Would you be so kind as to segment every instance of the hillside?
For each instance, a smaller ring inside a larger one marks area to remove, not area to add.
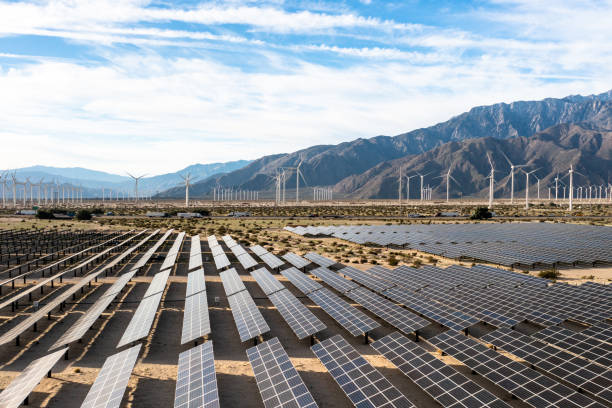
[[[503,103],[487,106],[476,107],[443,123],[391,137],[379,136],[367,139],[360,139],[335,145],[319,145],[291,153],[266,156],[254,161],[240,170],[194,184],[191,191],[194,196],[204,196],[209,194],[215,186],[245,189],[260,190],[273,188],[273,176],[278,168],[295,166],[303,159],[302,171],[309,186],[333,185],[348,177],[361,174],[381,163],[410,155],[423,153],[449,142],[488,137],[501,140],[516,137],[527,137],[553,126],[565,123],[578,123],[598,129],[612,129],[612,90],[598,95],[584,96],[575,95],[560,99],[549,98],[541,101],[524,101],[507,104]],[[161,197],[180,197],[182,193],[178,187],[162,193]],[[291,177],[285,186],[289,189],[295,187],[295,177]]]
[[[576,185],[583,185],[589,182],[594,185],[606,184],[612,180],[612,131],[597,129],[585,124],[564,124],[551,127],[530,137],[519,137],[507,139],[496,139],[491,137],[449,142],[428,152],[381,163],[361,174],[348,177],[335,185],[334,190],[338,193],[356,198],[398,198],[398,175],[400,166],[406,169],[404,175],[429,174],[424,179],[424,184],[434,187],[434,198],[443,198],[446,194],[445,179],[440,177],[451,167],[451,174],[459,184],[451,180],[451,197],[459,197],[459,190],[464,195],[484,195],[487,190],[490,167],[486,158],[487,151],[491,154],[495,166],[496,194],[509,195],[510,183],[508,183],[510,168],[502,152],[516,165],[527,164],[527,171],[539,169],[533,174],[541,180],[541,194],[548,196],[547,186],[552,184],[557,173],[564,177],[571,163],[586,177],[576,176]],[[515,193],[525,189],[525,175],[517,170],[515,174]],[[419,177],[411,178],[410,194],[413,199],[420,193]],[[530,183],[534,189],[536,178],[531,178]]]

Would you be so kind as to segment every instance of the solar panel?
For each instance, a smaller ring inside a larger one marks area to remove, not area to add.
[[[188,266],[188,270],[192,270],[198,268],[202,268],[203,264],[202,257],[201,253],[198,254],[193,256],[190,256]]]
[[[510,406],[489,392],[431,354],[398,332],[394,332],[370,344],[374,349],[390,361],[405,375],[409,378],[444,407],[492,407],[501,408]]]
[[[224,249],[220,246],[215,246],[211,247],[211,252],[213,256],[217,256],[225,253]]]
[[[322,256],[318,254],[313,252],[306,253],[303,257],[313,262],[320,266],[328,268],[336,264],[337,262]]]
[[[409,308],[443,325],[456,330],[463,330],[479,322],[479,320],[447,306],[414,294],[410,293],[405,289],[395,287],[384,292],[383,294],[393,300],[404,305]]]
[[[48,303],[40,308],[25,319],[20,322],[1,336],[0,337],[0,346],[20,337],[25,330],[35,324],[42,318],[46,316],[59,305],[78,292],[82,288],[103,272],[101,269],[100,271],[87,275],[81,279],[75,284]]]
[[[483,336],[481,340],[501,348],[508,352],[517,356],[544,371],[602,399],[612,403],[612,371],[562,350],[530,337],[510,328],[500,328]]]
[[[238,292],[246,290],[244,284],[234,268],[229,269],[229,270],[219,273],[225,292],[228,297]]]
[[[303,293],[307,295],[312,292],[323,288],[323,286],[295,268],[292,267],[281,271],[281,274],[286,278]]]
[[[256,255],[260,257],[265,254],[269,252],[268,251],[259,245],[255,245],[250,247],[251,251],[255,253]]]
[[[310,272],[317,277],[333,288],[340,292],[344,294],[350,290],[355,289],[360,286],[355,283],[343,278],[336,273],[331,271],[328,269],[323,267],[319,267],[311,271]]]
[[[238,260],[245,270],[247,270],[253,267],[258,265],[258,263],[252,256],[245,252],[237,257]]]
[[[141,301],[128,326],[122,336],[116,348],[118,348],[144,337],[148,336],[151,326],[153,323],[163,292],[160,292],[145,298]]]
[[[155,274],[148,287],[146,292],[143,297],[144,298],[160,292],[163,292],[165,288],[171,271],[169,269]]]
[[[336,335],[312,346],[311,349],[353,404],[357,407],[415,407],[412,403],[376,369],[372,366],[351,346],[340,335]]]
[[[141,348],[141,344],[138,345],[115,354],[107,358],[95,381],[80,408],[95,408],[99,407],[112,408],[119,408],[127,385]]]
[[[263,262],[267,264],[271,269],[275,269],[283,265],[285,263],[273,254],[268,252],[266,254],[259,256]]]
[[[199,269],[188,274],[187,286],[186,291],[186,298],[196,293],[206,290],[204,270],[203,269]]]
[[[380,326],[380,324],[349,304],[338,296],[325,288],[320,289],[307,295],[312,301],[318,305],[328,314],[350,333],[354,336],[364,334]]]
[[[567,350],[568,351],[598,363],[606,367],[612,367],[612,345],[600,341],[594,338],[557,326],[552,326],[533,334],[532,337],[539,339]]]
[[[311,263],[311,261],[305,259],[296,254],[291,252],[287,252],[286,254],[282,255],[282,258],[289,263],[295,267],[299,269],[303,268]]]
[[[519,399],[536,408],[543,407],[562,407],[566,408],[573,407],[604,407],[584,395],[580,394],[561,384],[517,362],[490,349],[483,344],[476,341],[453,330],[449,330],[428,340],[433,345],[459,360],[473,370],[496,384]]]
[[[270,329],[253,300],[247,291],[242,291],[228,297],[228,300],[232,313],[241,341],[243,342],[258,336],[271,330]]]
[[[180,232],[174,242],[162,264],[160,268],[160,271],[173,267],[176,261],[183,240],[185,236],[185,232]]]
[[[347,276],[353,280],[379,293],[392,287],[396,285],[394,283],[388,282],[370,274],[349,266],[339,269],[338,273]]]
[[[199,255],[201,255],[201,240],[199,235],[194,235],[191,237],[190,254],[190,258]]]
[[[268,296],[271,301],[298,338],[302,339],[314,334],[327,328],[316,316],[289,291],[285,289]]]
[[[181,341],[181,345],[193,340],[194,340],[211,333],[210,323],[208,309],[207,294],[204,290],[186,298],[185,303]]]
[[[219,244],[216,237],[213,235],[209,236],[208,235],[207,239],[209,246],[210,247],[212,248],[214,246],[219,246]]]
[[[0,406],[4,408],[18,408],[43,378],[53,367],[66,351],[68,349],[64,348],[35,360],[30,363],[0,394]]]
[[[612,325],[604,322],[600,322],[600,323],[593,325],[582,331],[580,333],[589,337],[592,337],[599,340],[603,342],[612,343]]]
[[[174,408],[216,408],[220,407],[214,362],[213,347],[212,340],[183,352],[179,354],[178,365],[178,373],[177,378],[174,404]]]
[[[286,289],[278,280],[276,280],[273,276],[266,268],[261,268],[257,270],[250,273],[256,281],[260,287],[267,296],[280,290]]]
[[[231,264],[225,253],[221,253],[221,254],[214,256],[213,257],[215,265],[217,269],[217,270],[221,270],[231,265]]]
[[[403,332],[407,334],[423,328],[431,323],[417,315],[416,315],[405,309],[365,288],[356,288],[345,295],[368,310]]]
[[[288,407],[317,407],[315,401],[277,338],[276,337],[253,347],[247,349],[247,355],[252,368],[265,408]]]
[[[130,270],[142,268],[150,259],[153,255],[166,240],[174,231],[170,229],[150,248],[147,251],[134,265]]]

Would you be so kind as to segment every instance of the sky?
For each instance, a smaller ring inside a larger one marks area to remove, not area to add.
[[[272,0],[267,1],[119,0],[52,0],[0,1],[0,168],[16,168],[34,165],[69,167],[76,166],[122,174],[127,171],[152,175],[176,171],[191,164],[253,159],[269,154],[289,152],[317,144],[334,144],[362,137],[398,134],[441,122],[479,105],[604,92],[612,88],[612,0],[595,1],[501,0],[486,1]]]

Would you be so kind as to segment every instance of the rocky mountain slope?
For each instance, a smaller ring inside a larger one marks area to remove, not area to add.
[[[539,101],[524,101],[507,104],[503,103],[487,106],[476,107],[445,122],[392,137],[384,136],[356,140],[335,145],[320,145],[287,154],[280,154],[263,157],[238,170],[194,184],[191,191],[194,196],[208,196],[216,185],[231,188],[258,190],[273,189],[275,172],[281,167],[294,167],[303,159],[302,170],[308,186],[328,186],[343,182],[338,188],[346,194],[353,194],[344,179],[364,173],[380,164],[396,159],[428,152],[449,142],[487,137],[497,141],[517,137],[530,137],[536,133],[560,124],[580,123],[583,128],[590,127],[596,129],[612,129],[612,91],[597,95],[585,96],[574,95],[559,99],[550,98]],[[160,197],[179,197],[184,193],[183,189],[176,188],[163,192]],[[295,187],[295,175],[286,182],[287,190]],[[485,156],[478,158],[478,167],[487,165]]]

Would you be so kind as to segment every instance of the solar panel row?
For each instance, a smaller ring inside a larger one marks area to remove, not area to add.
[[[394,364],[397,368],[437,401],[444,407],[463,407],[467,408],[476,407],[508,407],[510,406],[486,390],[434,356],[398,332],[394,332],[382,338],[371,344],[374,349]]]
[[[175,394],[174,408],[216,408],[220,407],[214,362],[213,347],[212,340],[183,352],[179,354],[178,365],[178,371]]]
[[[290,407],[296,407],[313,408],[317,406],[310,392],[299,375],[279,341],[276,337],[253,347],[247,349],[247,355],[253,371],[265,408]]]
[[[592,407],[604,407],[585,395],[580,394],[561,384],[515,361],[492,350],[480,343],[455,331],[450,330],[429,339],[433,345],[459,360],[473,370],[491,381],[524,402],[535,408],[540,407],[563,407],[567,408]]]
[[[401,407],[406,408],[414,406],[404,395],[373,367],[347,342],[340,335],[336,335],[312,346],[311,349],[335,380],[345,394],[356,407]]]

